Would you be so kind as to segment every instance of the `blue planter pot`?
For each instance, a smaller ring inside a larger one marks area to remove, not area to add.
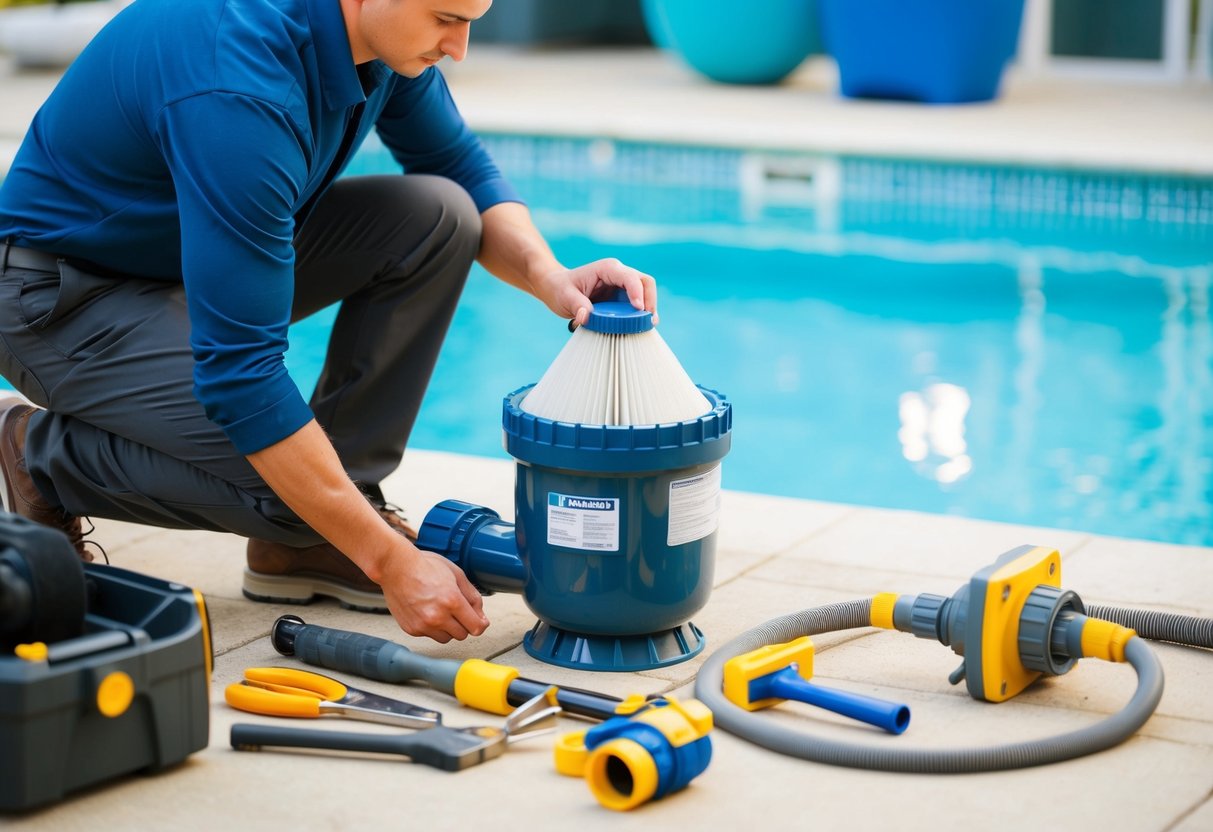
[[[828,50],[837,59],[842,94],[849,97],[869,97],[918,100],[933,103],[959,103],[989,100],[996,97],[1005,65],[1015,53],[1025,0],[819,0],[821,32]]]
[[[815,0],[649,0],[650,12],[658,20],[654,27],[693,69],[715,81],[738,84],[771,84],[779,82],[799,66],[819,46]]]

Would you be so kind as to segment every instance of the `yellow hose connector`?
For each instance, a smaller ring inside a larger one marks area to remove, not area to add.
[[[1134,630],[1112,622],[1088,617],[1083,627],[1081,637],[1081,645],[1083,656],[1118,662],[1125,662],[1125,648],[1128,641],[1137,635]]]
[[[894,609],[899,596],[895,593],[880,593],[873,598],[870,613],[872,626],[888,629],[895,629],[894,622]]]
[[[657,792],[660,775],[652,752],[634,740],[621,737],[600,746],[588,756],[585,776],[592,793],[602,806],[615,811],[627,811],[651,800]]]

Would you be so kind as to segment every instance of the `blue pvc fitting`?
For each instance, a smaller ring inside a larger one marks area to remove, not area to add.
[[[587,731],[584,740],[586,749],[590,752],[591,768],[597,763],[603,770],[587,772],[587,778],[598,799],[613,809],[629,809],[650,799],[658,799],[685,787],[709,766],[712,753],[710,738],[706,733],[693,741],[677,745],[656,725],[634,717],[615,717]],[[652,707],[668,707],[665,703],[655,702]]]
[[[749,687],[750,700],[756,702],[763,699],[776,698],[804,702],[876,726],[894,734],[901,734],[909,726],[910,710],[908,706],[858,694],[825,687],[806,681],[792,665],[781,670],[752,680]]]
[[[498,591],[518,594],[522,593],[526,578],[526,571],[518,551],[514,525],[502,520],[499,514],[491,509],[452,499],[438,504],[428,512],[418,533],[417,548],[440,554],[455,563],[478,589],[487,594]]]

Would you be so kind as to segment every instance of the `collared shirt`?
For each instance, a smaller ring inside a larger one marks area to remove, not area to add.
[[[36,116],[0,190],[0,240],[94,263],[110,272],[184,282],[190,318],[196,397],[242,453],[252,453],[293,434],[313,416],[283,364],[294,285],[294,235],[318,197],[373,128],[406,171],[445,175],[466,188],[480,210],[518,198],[456,110],[442,75],[432,67],[416,78],[401,77],[379,62],[355,66],[338,0],[137,0],[114,19],[75,61]]]

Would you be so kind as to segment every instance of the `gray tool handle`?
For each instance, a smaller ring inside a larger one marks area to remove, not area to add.
[[[457,771],[499,755],[504,742],[493,728],[491,738],[482,738],[469,731],[437,727],[414,734],[373,734],[238,723],[232,726],[230,738],[232,747],[238,750],[259,750],[264,747],[303,748],[402,755],[417,763],[449,771]]]
[[[414,653],[404,646],[384,639],[363,634],[306,624],[298,616],[285,615],[276,621],[271,632],[271,639],[276,649],[284,655],[293,656],[308,664],[390,683],[423,682],[441,692],[454,695],[455,678],[463,662],[449,659],[437,659]]]

